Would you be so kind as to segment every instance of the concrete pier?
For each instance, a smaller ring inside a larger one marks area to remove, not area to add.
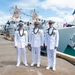
[[[0,35],[0,75],[75,75],[75,65],[74,65],[67,61],[61,58],[59,58],[57,57],[56,71],[55,72],[51,70],[53,69],[45,70],[47,69],[45,69],[47,65],[47,57],[45,56],[41,56],[41,64],[40,68],[37,68],[36,65],[33,67],[30,66],[31,62],[31,50],[30,52],[27,48],[26,54],[27,53],[26,57],[27,55],[27,59],[29,66],[28,67],[24,66],[22,62],[19,67],[16,67],[16,49],[14,47],[14,42],[13,41],[9,41],[3,38],[5,37],[2,35]],[[22,61],[22,56],[21,59]]]

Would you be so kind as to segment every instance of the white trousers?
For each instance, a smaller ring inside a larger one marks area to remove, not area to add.
[[[55,67],[56,65],[56,49],[50,50],[51,49],[47,49],[47,53],[48,63],[48,67]]]
[[[36,64],[34,63],[39,64],[40,64],[40,47],[32,47],[32,63]]]
[[[26,48],[18,48],[16,49],[17,57],[17,63],[20,63],[20,56],[22,52],[22,54],[23,64],[27,64],[26,53]]]

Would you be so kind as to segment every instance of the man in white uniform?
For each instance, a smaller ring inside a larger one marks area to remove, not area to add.
[[[26,66],[28,66],[26,58],[26,48],[28,44],[28,36],[27,31],[24,31],[23,27],[23,23],[19,23],[19,29],[16,31],[15,32],[14,42],[16,50],[17,56],[17,66],[16,64],[17,68],[20,64],[20,55],[22,51],[23,64]]]
[[[47,70],[51,68],[51,66],[54,71],[57,69],[55,68],[56,64],[56,49],[58,48],[59,36],[58,30],[56,30],[53,26],[53,25],[55,22],[50,20],[49,23],[49,27],[46,31],[45,36],[45,45],[47,49],[47,53],[48,61],[48,66],[46,68]]]
[[[35,62],[37,65],[37,67],[40,67],[40,52],[42,45],[43,47],[44,40],[44,36],[43,31],[39,29],[39,22],[35,21],[37,22],[34,22],[34,28],[30,31],[29,36],[29,44],[31,45],[32,51],[32,62],[31,66],[34,66]]]

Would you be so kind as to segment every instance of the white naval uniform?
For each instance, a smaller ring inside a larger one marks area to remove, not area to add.
[[[54,30],[56,31],[54,35],[52,33],[51,37],[49,34],[51,34],[53,30],[53,28],[51,28],[49,29],[49,33],[48,35],[48,30],[46,30],[45,37],[45,46],[47,46],[47,51],[48,63],[48,67],[50,67],[55,68],[56,64],[56,51],[55,47],[58,47],[59,39],[59,35],[58,30]]]
[[[43,46],[44,40],[44,36],[43,31],[39,29],[38,33],[36,34],[34,34],[33,30],[34,29],[32,29],[29,34],[29,44],[31,44],[32,50],[32,63],[35,64],[36,62],[37,66],[39,64],[40,66],[40,46]],[[38,28],[34,28],[36,29],[34,31],[37,32]]]
[[[16,47],[17,46],[16,52],[17,54],[17,64],[20,64],[20,54],[22,51],[23,64],[27,64],[26,55],[26,50],[25,46],[29,45],[28,44],[28,36],[27,31],[24,31],[24,34],[25,35],[21,36],[19,35],[19,31],[15,31],[14,43]],[[23,32],[23,28],[21,31],[20,29],[20,34],[22,34]]]

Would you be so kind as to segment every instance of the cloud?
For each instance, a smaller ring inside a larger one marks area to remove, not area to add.
[[[72,15],[68,15],[64,17],[64,21],[67,23],[73,24],[74,18],[74,16]]]
[[[47,10],[48,9],[52,10],[58,15],[61,17],[62,16],[66,16],[64,15],[70,14],[74,11],[72,10],[75,9],[75,0],[67,0],[69,1],[65,0],[42,0],[44,1],[38,0],[31,0],[33,1],[27,0],[18,0],[20,1],[16,1],[12,3],[12,6],[16,5],[20,8],[22,8],[26,10],[24,11],[32,9],[41,8]],[[63,9],[68,8],[65,10]],[[68,10],[69,9],[71,10]]]
[[[41,3],[41,7],[46,10],[47,9],[53,10],[58,16],[59,17],[50,17],[46,19],[50,19],[60,22],[64,22],[71,23],[71,25],[74,19],[74,17],[72,15],[73,11],[75,8],[75,0],[67,0],[69,1],[65,0],[45,0],[45,1]]]
[[[65,23],[73,24],[74,18],[74,16],[72,15],[66,15],[66,16],[62,18],[60,17],[48,17],[47,20],[52,20],[56,22],[60,22]]]
[[[5,13],[1,11],[0,10],[0,15],[5,15]]]
[[[29,19],[24,17],[21,19],[26,22],[30,20]]]
[[[55,12],[58,16],[63,17],[61,16],[65,17],[63,16],[72,14],[74,9],[75,9],[75,0],[46,0],[42,2],[41,2],[40,6],[41,5],[40,7],[46,10],[49,9]]]
[[[8,20],[10,19],[10,15],[7,15],[5,12],[1,11],[0,12],[0,24],[5,24],[7,21]]]
[[[17,8],[22,8],[24,12],[25,10],[26,12],[26,14],[29,10],[34,9],[40,8],[46,11],[48,11],[47,9],[49,9],[49,11],[53,12],[54,12],[56,13],[52,13],[55,14],[56,17],[52,16],[54,17],[47,17],[46,19],[50,19],[54,20],[58,22],[63,22],[64,21],[68,22],[73,20],[73,17],[72,19],[71,15],[73,11],[74,8],[75,10],[75,0],[41,0],[43,1],[39,0],[15,0],[15,2],[10,3],[10,6],[15,6],[16,5],[19,7]],[[3,22],[1,23],[6,22],[6,20],[10,19],[10,15],[8,13],[8,15],[4,12],[0,11],[0,23]],[[44,16],[39,14],[39,17],[44,19],[46,18]],[[22,15],[22,19],[25,20],[27,19],[28,22],[28,18],[27,18],[23,16]]]
[[[45,20],[52,20],[56,22],[64,22],[64,19],[59,17],[49,17],[45,18],[42,16],[40,14],[38,18]]]
[[[48,9],[52,7],[65,8],[73,8],[74,10],[75,6],[75,0],[67,0],[69,1],[65,0],[46,0],[42,2],[41,5],[43,8]]]
[[[67,15],[62,18],[63,17],[49,17],[45,18],[42,16],[40,16],[41,19],[48,20],[52,20],[56,22],[57,23],[64,23],[73,24],[74,19],[74,15]]]
[[[12,5],[16,5],[21,8],[26,9],[37,8],[35,7],[39,6],[39,1],[37,0],[20,0],[18,1],[17,1],[13,3],[12,4]]]
[[[4,16],[0,18],[0,24],[4,24],[8,21],[10,16]]]
[[[47,20],[52,20],[56,22],[64,22],[62,18],[58,17],[48,17]]]

